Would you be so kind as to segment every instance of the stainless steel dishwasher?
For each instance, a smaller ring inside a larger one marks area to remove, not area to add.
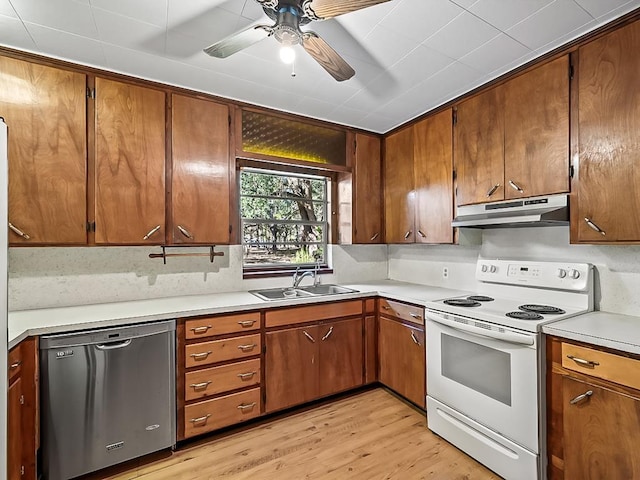
[[[45,480],[65,480],[175,445],[176,439],[175,351],[175,320],[57,335],[42,336],[40,340],[42,453],[42,469]]]

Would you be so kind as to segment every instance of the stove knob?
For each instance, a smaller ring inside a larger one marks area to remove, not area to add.
[[[560,278],[565,278],[567,275],[567,271],[565,269],[559,268],[557,272],[557,276]]]
[[[497,271],[497,267],[495,265],[491,265],[490,268],[490,273],[495,273]]]
[[[488,269],[487,265],[484,265],[484,263],[481,267],[481,271],[484,273],[486,273]]]
[[[580,277],[580,273],[578,270],[572,269],[570,272],[570,277],[573,279],[577,279]]]

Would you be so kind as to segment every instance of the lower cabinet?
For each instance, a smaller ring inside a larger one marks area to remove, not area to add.
[[[38,387],[37,355],[38,351],[36,338],[28,338],[9,351],[8,362],[7,433],[8,437],[7,446],[7,480],[30,479],[36,479],[36,453],[39,446],[38,407],[37,395]]]
[[[425,332],[421,308],[397,302],[381,300],[380,315],[378,322],[378,342],[379,382],[385,385],[421,408],[426,408],[426,365]]]
[[[323,319],[332,312],[314,307],[301,307],[297,309],[289,309],[287,314],[291,324],[316,321],[302,326],[281,326],[282,313],[276,313],[274,324],[278,329],[269,330],[270,323],[268,311],[266,320],[268,330],[265,335],[265,411],[269,413],[363,385],[364,381],[364,327],[362,315],[362,302],[345,302],[346,310],[358,314],[358,318],[338,319]]]
[[[548,477],[553,480],[564,479],[594,480],[598,479],[617,480],[640,478],[640,457],[638,453],[640,438],[640,357],[567,341],[551,337],[547,344],[548,370],[547,384],[548,454]]]

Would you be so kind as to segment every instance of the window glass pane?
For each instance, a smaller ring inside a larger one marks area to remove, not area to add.
[[[240,175],[240,213],[242,220],[242,237],[244,262],[245,266],[304,264],[319,262],[325,264],[326,260],[325,256],[328,232],[327,216],[327,179],[323,177],[286,174],[248,169],[243,169]]]

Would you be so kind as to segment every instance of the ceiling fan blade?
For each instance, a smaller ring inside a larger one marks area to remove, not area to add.
[[[391,0],[305,0],[303,3],[303,10],[308,17],[314,20],[320,20],[334,17],[390,1]]]
[[[272,27],[261,25],[256,25],[237,33],[218,42],[204,49],[204,52],[213,57],[220,58],[225,58],[241,50],[246,48],[271,35],[272,31]]]
[[[350,79],[355,73],[354,69],[332,48],[320,37],[315,32],[305,32],[303,35],[303,47],[324,69],[338,81],[342,81]]]

